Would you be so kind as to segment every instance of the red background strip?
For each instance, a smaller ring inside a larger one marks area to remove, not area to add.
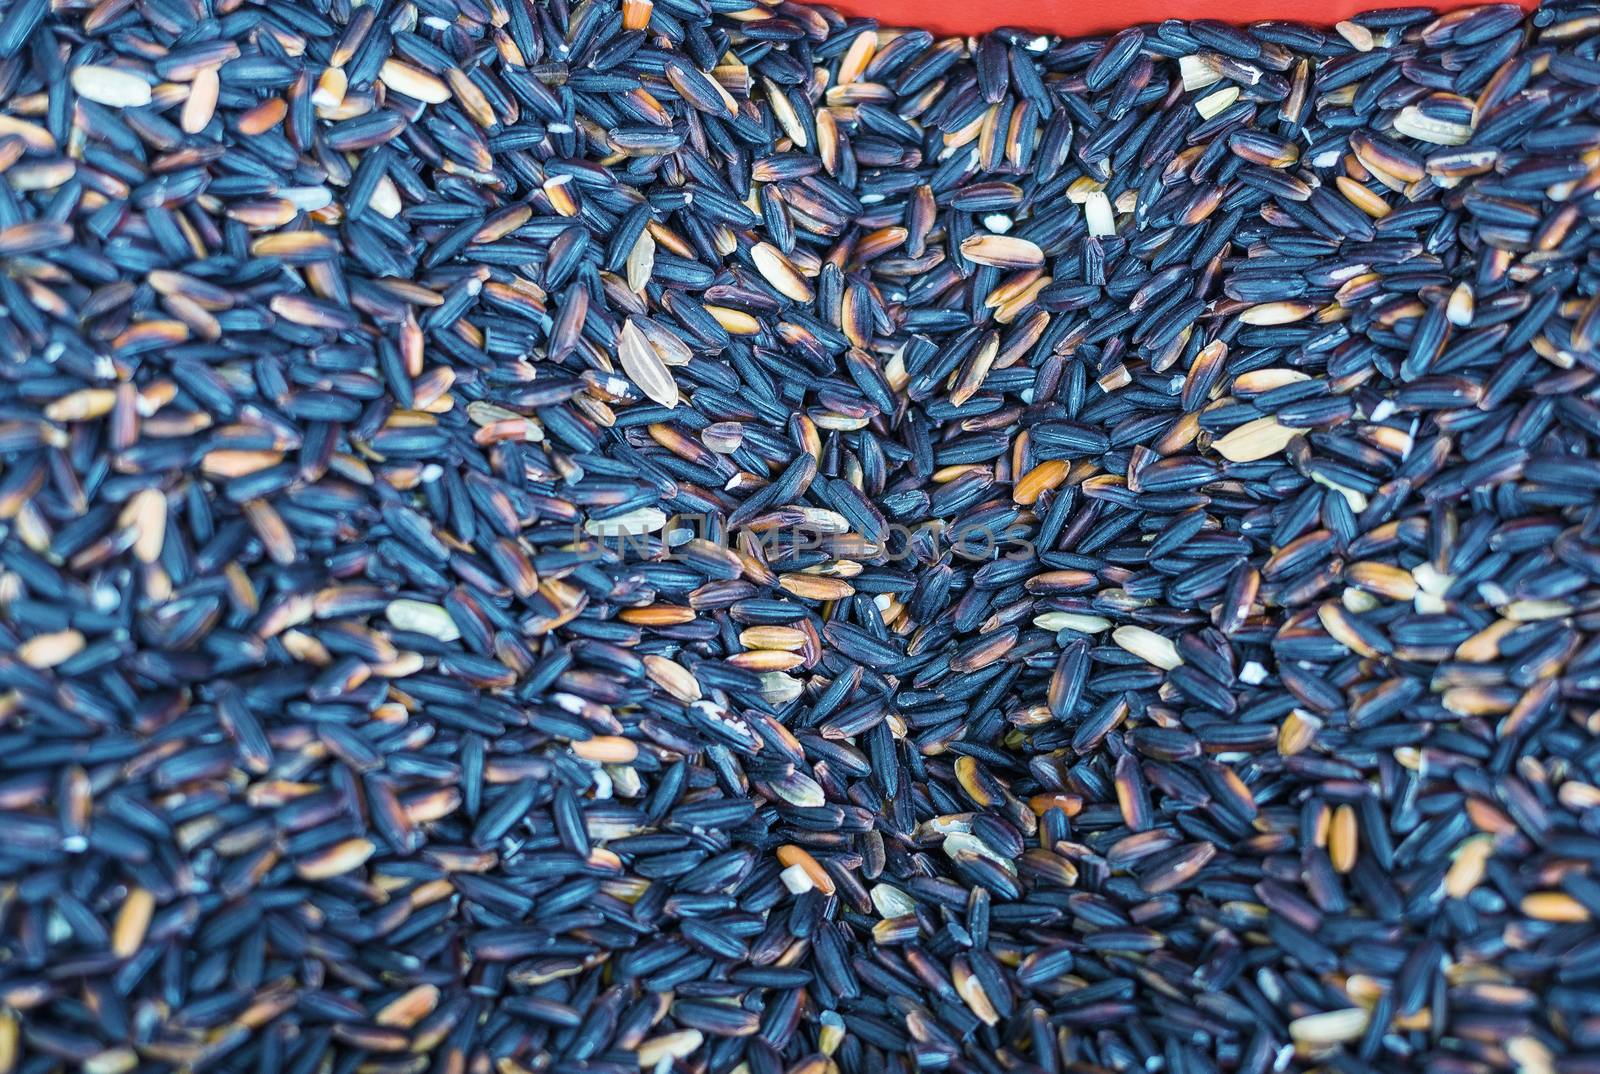
[[[1071,36],[1105,33],[1135,24],[1174,18],[1186,19],[1207,18],[1237,23],[1276,19],[1308,22],[1325,26],[1358,13],[1379,8],[1425,6],[1441,10],[1480,5],[1484,0],[1438,0],[1432,3],[1389,3],[1355,0],[1336,2],[1296,3],[1280,0],[1114,0],[1098,3],[1075,0],[831,0],[828,5],[848,16],[875,16],[883,26],[923,27],[939,34],[972,34],[1003,26],[1025,28]],[[1532,9],[1536,3],[1523,0],[1523,6]]]

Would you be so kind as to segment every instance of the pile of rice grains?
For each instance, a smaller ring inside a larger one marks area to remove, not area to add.
[[[710,1074],[1395,1071],[1589,1074],[1600,1069],[1600,258],[1600,7],[1381,11],[1332,28],[1168,22],[1075,42],[1016,32],[943,40],[793,3],[738,0],[329,0],[9,0],[0,37],[0,1072],[362,1074],[683,1071]]]

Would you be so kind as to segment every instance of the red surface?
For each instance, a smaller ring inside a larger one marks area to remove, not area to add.
[[[1379,8],[1426,6],[1442,10],[1481,5],[1486,0],[1418,0],[1387,2],[1380,0],[1322,0],[1296,3],[1283,0],[1112,0],[1103,3],[1080,0],[825,0],[829,6],[847,15],[876,17],[882,25],[926,28],[940,34],[972,34],[1002,26],[1021,27],[1071,36],[1104,33],[1142,22],[1157,22],[1170,18],[1211,18],[1240,24],[1262,20],[1290,20],[1329,25],[1363,11]],[[1521,0],[1522,6],[1532,10],[1535,0]]]

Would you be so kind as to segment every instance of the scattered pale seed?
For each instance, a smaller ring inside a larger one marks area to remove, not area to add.
[[[396,629],[425,635],[442,642],[458,641],[460,635],[459,630],[447,611],[441,606],[411,599],[396,599],[387,605],[385,613],[388,620]]]
[[[16,649],[17,658],[26,666],[38,669],[47,669],[56,667],[83,651],[87,640],[79,630],[69,628],[61,631],[39,634],[25,640]]]
[[[1178,58],[1180,74],[1184,91],[1191,92],[1203,89],[1221,80],[1223,76],[1218,66],[1202,55],[1185,55]]]
[[[126,895],[118,912],[113,931],[111,949],[118,958],[131,958],[141,949],[154,913],[156,902],[154,893],[142,887],[133,887]]]
[[[1091,191],[1084,200],[1084,211],[1088,233],[1095,237],[1109,237],[1115,235],[1116,231],[1115,219],[1111,204],[1106,194],[1102,191]]]
[[[679,399],[678,387],[671,373],[654,348],[634,322],[630,319],[624,322],[618,334],[617,350],[623,369],[644,394],[657,403],[670,409],[677,406]]]
[[[451,92],[445,81],[413,65],[397,59],[390,58],[383,63],[378,75],[388,88],[427,104],[443,104],[451,99]]]
[[[1240,314],[1240,318],[1243,323],[1254,326],[1272,326],[1293,323],[1304,319],[1316,311],[1317,307],[1313,303],[1283,300],[1258,304]]]
[[[1112,633],[1112,639],[1119,647],[1151,664],[1164,670],[1170,670],[1181,665],[1183,661],[1172,640],[1147,628],[1135,625],[1124,625],[1116,628]]]
[[[1238,86],[1227,86],[1195,101],[1195,108],[1203,118],[1208,120],[1230,107],[1239,99],[1241,91]]]
[[[1253,420],[1235,428],[1220,438],[1212,442],[1212,448],[1231,462],[1249,462],[1267,458],[1282,452],[1302,430],[1279,424],[1276,418],[1269,416]]]
[[[1299,1045],[1310,1047],[1325,1047],[1356,1040],[1365,1032],[1370,1020],[1369,1012],[1362,1008],[1355,1007],[1303,1016],[1290,1022],[1288,1028],[1291,1038]]]
[[[640,1067],[645,1070],[669,1069],[673,1060],[681,1060],[694,1053],[705,1039],[698,1029],[685,1029],[667,1033],[644,1041],[638,1046],[637,1057]]]
[[[71,72],[70,81],[74,91],[88,100],[113,108],[130,108],[148,106],[153,98],[151,84],[145,76],[119,67],[86,64],[75,67]]]
[[[1070,630],[1086,634],[1096,634],[1111,628],[1111,621],[1102,617],[1079,613],[1059,612],[1048,612],[1034,618],[1034,625],[1043,630],[1054,632]]]
[[[189,92],[180,114],[180,127],[186,134],[197,134],[204,130],[214,116],[220,90],[220,82],[217,67],[208,65],[199,71],[189,85]]]
[[[1433,144],[1454,146],[1466,144],[1471,139],[1473,131],[1469,125],[1453,123],[1428,116],[1414,105],[1408,105],[1400,110],[1393,119],[1393,127],[1396,132],[1405,136]]]
[[[1569,894],[1556,891],[1532,892],[1522,898],[1520,905],[1521,911],[1533,920],[1560,923],[1580,923],[1588,921],[1591,915],[1588,909]]]
[[[1486,834],[1470,836],[1455,849],[1444,882],[1445,892],[1450,898],[1464,899],[1477,887],[1484,877],[1487,863],[1494,849],[1494,836]]]
[[[963,256],[976,263],[1003,268],[1027,268],[1042,265],[1045,261],[1043,252],[1034,242],[1014,236],[980,233],[969,237],[962,242],[960,248]]]
[[[814,298],[813,290],[788,259],[772,243],[760,242],[751,247],[752,260],[764,279],[780,293],[794,301],[809,304]]]

